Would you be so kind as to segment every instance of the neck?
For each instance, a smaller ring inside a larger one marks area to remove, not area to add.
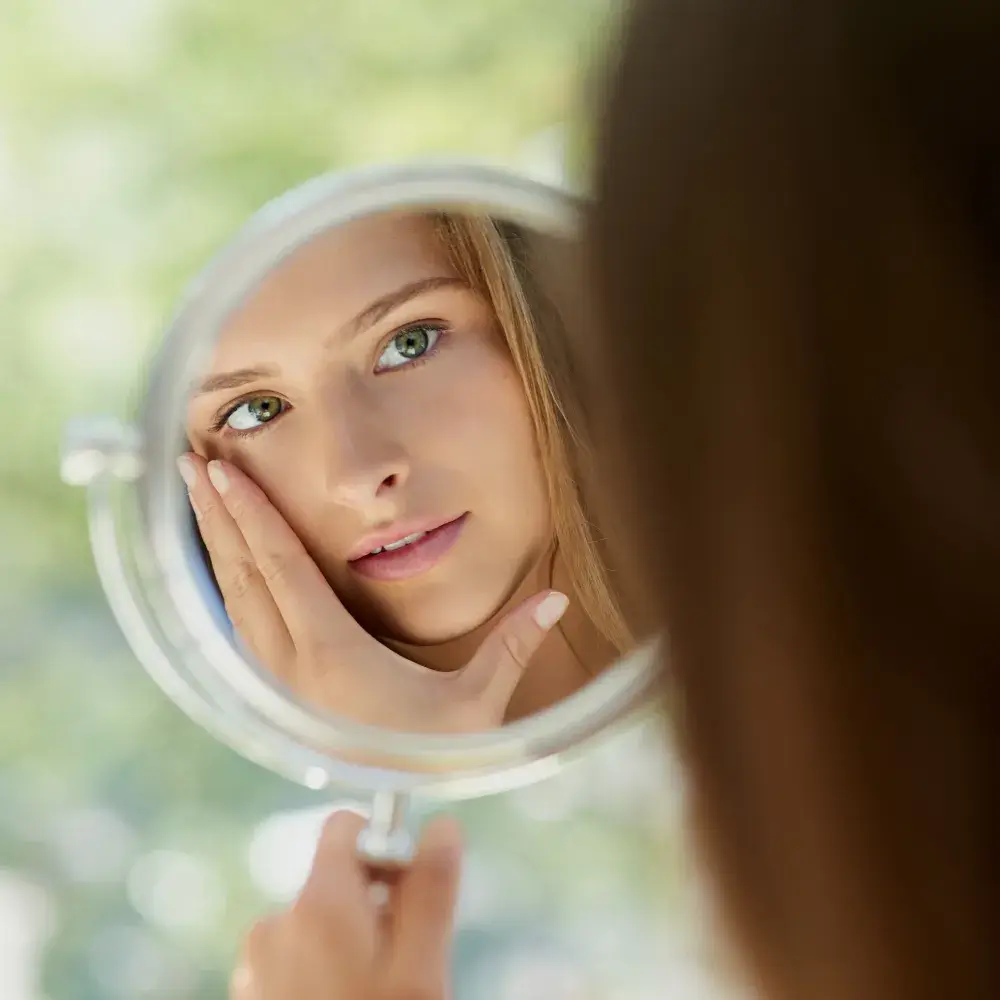
[[[486,637],[503,617],[526,600],[543,590],[555,589],[567,594],[570,604],[562,619],[546,638],[529,665],[510,702],[506,721],[513,721],[546,708],[575,692],[616,659],[614,648],[599,632],[579,606],[564,563],[558,551],[550,551],[530,572],[502,607],[479,627],[453,640],[431,646],[418,646],[392,641],[387,644],[402,655],[431,669],[449,671],[460,669],[470,661]]]

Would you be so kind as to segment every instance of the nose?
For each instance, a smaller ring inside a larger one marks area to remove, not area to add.
[[[409,476],[409,460],[405,447],[389,426],[389,422],[354,406],[346,406],[338,418],[329,417],[327,434],[323,435],[323,458],[326,494],[333,503],[356,511],[372,522],[395,517],[399,490]]]

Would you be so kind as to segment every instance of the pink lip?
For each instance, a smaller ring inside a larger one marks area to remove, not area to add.
[[[361,575],[377,580],[394,581],[407,579],[427,571],[441,559],[457,540],[468,517],[467,512],[449,522],[432,527],[404,526],[404,531],[396,527],[391,534],[373,535],[363,540],[363,553],[422,530],[427,532],[423,538],[398,550],[382,552],[374,555],[368,554],[349,559],[350,566]]]

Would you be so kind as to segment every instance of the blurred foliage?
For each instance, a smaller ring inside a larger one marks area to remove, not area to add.
[[[0,29],[0,363],[7,428],[0,451],[0,964],[0,995],[9,1000],[112,1000],[117,997],[221,998],[239,935],[274,899],[247,862],[267,818],[324,801],[243,761],[199,731],[158,693],[121,640],[97,584],[86,538],[83,496],[58,482],[58,440],[66,418],[85,412],[128,413],[137,378],[185,283],[255,208],[313,174],[359,163],[451,152],[525,166],[556,151],[568,126],[574,162],[585,166],[588,132],[579,113],[581,86],[616,3],[606,0],[4,0]],[[685,861],[650,864],[649,846],[673,844],[655,752],[628,741],[540,788],[460,806],[471,840],[469,891],[458,958],[459,998],[547,997],[640,996],[642,944],[662,954],[661,932],[678,902]],[[579,989],[567,969],[590,969],[598,979],[612,969],[606,990]]]

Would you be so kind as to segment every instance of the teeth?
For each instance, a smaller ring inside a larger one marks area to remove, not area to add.
[[[412,534],[400,540],[375,549],[369,554],[372,555],[378,554],[384,551],[395,551],[418,540],[424,536],[426,532],[420,531]]]

